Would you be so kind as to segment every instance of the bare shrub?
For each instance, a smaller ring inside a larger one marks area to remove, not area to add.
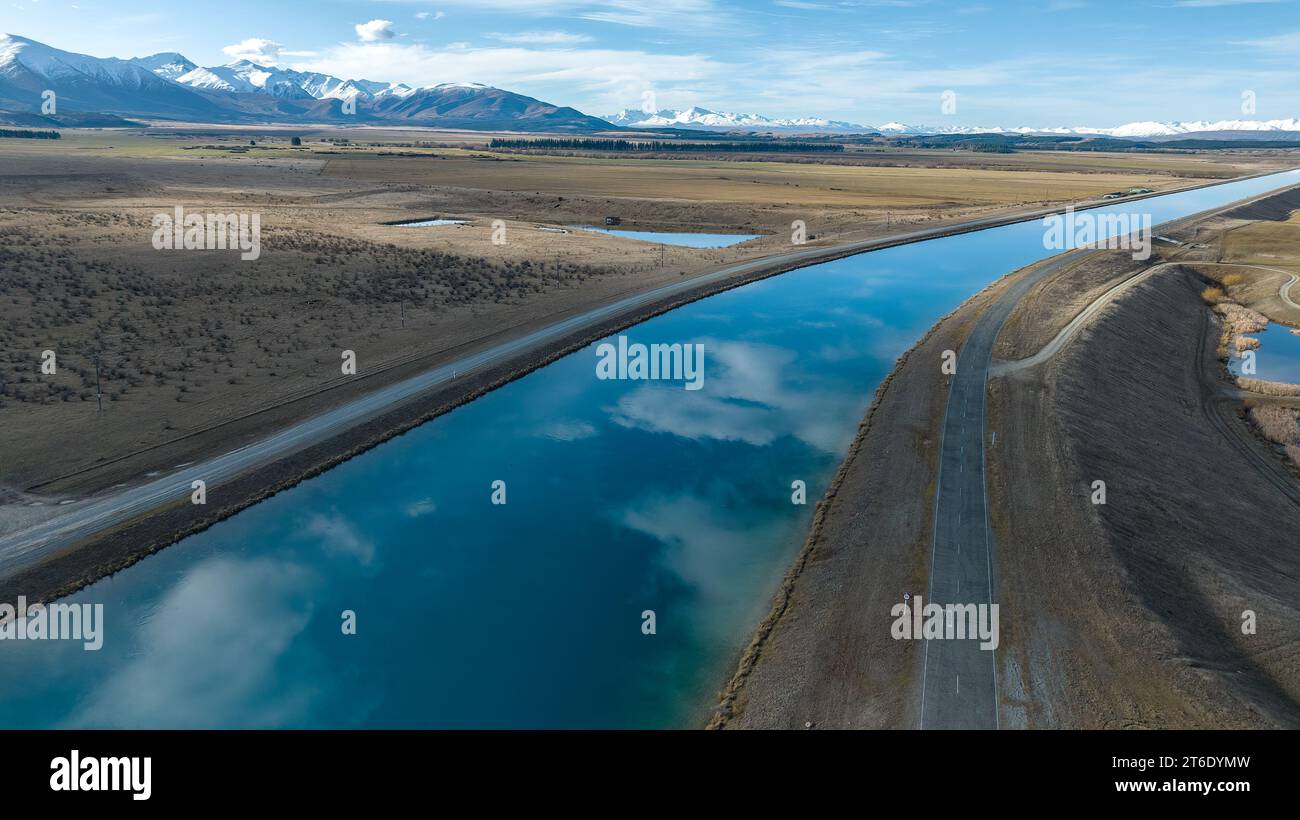
[[[1214,302],[1214,311],[1224,317],[1225,323],[1225,331],[1235,334],[1244,334],[1262,331],[1268,326],[1269,320],[1265,315],[1236,303],[1227,301]],[[1211,290],[1219,290],[1215,288],[1207,288],[1207,292]]]
[[[1236,382],[1241,389],[1264,395],[1284,397],[1300,396],[1300,385],[1269,381],[1247,377],[1237,377]]]
[[[1265,438],[1277,444],[1288,445],[1300,445],[1300,426],[1296,423],[1300,416],[1300,411],[1274,405],[1254,406],[1248,413],[1248,418]]]

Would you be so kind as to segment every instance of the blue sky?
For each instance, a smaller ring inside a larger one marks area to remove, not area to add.
[[[818,115],[868,124],[891,122],[995,126],[1114,125],[1137,120],[1270,119],[1300,116],[1300,3],[1289,0],[1045,0],[1041,2],[888,0],[250,0],[229,0],[181,5],[133,0],[0,0],[0,29],[72,51],[119,58],[176,50],[203,66],[224,63],[241,56],[343,76],[426,85],[452,81],[482,82],[601,115],[652,101],[660,108],[703,107],[778,116]],[[956,92],[956,113],[942,113],[941,94]],[[1242,112],[1242,92],[1254,91],[1256,114]]]

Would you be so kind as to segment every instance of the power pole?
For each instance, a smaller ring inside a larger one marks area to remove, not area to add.
[[[399,304],[401,316],[401,325],[403,329],[405,326],[404,301],[399,301]]]
[[[96,378],[96,395],[98,408],[97,412],[102,415],[102,394],[100,378],[100,355],[97,350],[95,356]]]

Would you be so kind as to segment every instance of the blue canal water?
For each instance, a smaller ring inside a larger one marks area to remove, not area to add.
[[[701,249],[711,249],[727,247],[757,238],[762,234],[722,234],[679,232],[656,232],[577,226],[579,230],[604,233],[625,238],[660,244],[666,244]]]
[[[704,388],[688,392],[681,382],[599,380],[593,344],[91,586],[67,600],[104,605],[103,649],[89,652],[72,641],[0,641],[0,727],[664,727],[702,722],[806,532],[812,509],[838,464],[878,383],[900,355],[940,317],[999,275],[1044,257],[1042,224],[1030,222],[862,254],[773,277],[684,306],[625,331],[631,342],[704,344]],[[1156,223],[1300,181],[1290,173],[1111,207],[1107,210],[1151,213]],[[806,481],[808,505],[790,503],[794,480]],[[356,613],[356,635],[340,629],[345,609]],[[506,504],[492,504],[494,481],[505,481]],[[642,634],[644,611],[655,612],[655,635]]]

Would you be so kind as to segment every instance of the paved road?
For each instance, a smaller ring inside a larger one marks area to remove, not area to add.
[[[1298,281],[1300,281],[1300,276],[1293,274],[1289,274],[1289,281],[1282,285],[1279,291],[1279,295],[1284,302],[1289,306],[1300,311],[1300,305],[1293,301],[1290,296],[1291,287]]]
[[[952,377],[941,442],[932,541],[931,575],[926,604],[993,604],[992,538],[988,526],[984,462],[985,420],[985,391],[993,345],[1008,314],[1030,289],[1043,278],[1081,260],[1087,251],[1074,251],[1051,259],[1012,284],[981,316],[959,352],[956,374]],[[920,728],[989,729],[998,728],[996,652],[979,649],[979,640],[926,640]]]
[[[218,486],[252,469],[321,442],[422,393],[464,375],[525,352],[541,348],[568,335],[660,300],[703,286],[764,269],[812,264],[827,258],[959,232],[968,232],[1036,216],[1023,214],[1013,219],[1003,215],[833,246],[811,247],[732,265],[704,275],[663,285],[566,319],[389,386],[291,426],[256,443],[198,463],[134,487],[60,508],[54,517],[26,529],[0,536],[0,577],[7,576],[49,554],[158,507],[189,496],[193,479],[203,479],[210,497]]]
[[[1122,293],[1163,269],[1185,263],[1170,262],[1158,264],[1137,273],[1114,285],[1089,304],[1046,345],[1032,356],[1018,360],[993,362],[989,369],[989,375],[994,377],[1041,364],[1057,354],[1098,312]]]
[[[1257,269],[1287,275],[1290,279],[1280,287],[1279,295],[1286,304],[1300,311],[1300,306],[1291,300],[1289,293],[1291,286],[1300,280],[1300,276],[1280,269],[1256,265],[1195,261],[1161,263],[1141,271],[1113,286],[1088,305],[1040,351],[1025,359],[993,362],[990,367],[989,375],[994,377],[1041,364],[1057,354],[1095,314],[1124,292],[1165,268],[1182,265],[1189,267],[1220,266]]]

